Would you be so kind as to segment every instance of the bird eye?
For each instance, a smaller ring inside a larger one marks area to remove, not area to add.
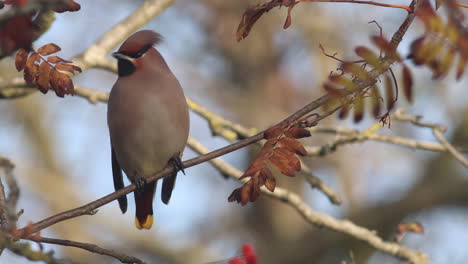
[[[124,77],[129,75],[135,72],[136,68],[134,64],[130,61],[125,59],[118,59],[118,73],[119,77]]]

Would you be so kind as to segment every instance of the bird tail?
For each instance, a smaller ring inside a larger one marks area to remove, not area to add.
[[[136,190],[134,193],[135,199],[136,211],[135,224],[138,229],[151,229],[153,222],[153,209],[152,205],[155,192],[156,188],[156,182],[155,182],[145,184],[142,191]]]

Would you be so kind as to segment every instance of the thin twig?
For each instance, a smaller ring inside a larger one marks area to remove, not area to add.
[[[105,249],[93,244],[74,241],[61,239],[50,238],[44,237],[32,236],[26,239],[39,243],[45,243],[79,248],[95,253],[112,257],[118,260],[123,263],[134,264],[132,263],[143,264],[146,263],[140,259],[133,256],[129,256],[116,251],[112,250]]]
[[[468,161],[453,145],[448,142],[442,134],[442,133],[438,128],[434,128],[433,131],[433,133],[434,135],[441,144],[444,145],[448,152],[466,168],[468,168]]]
[[[347,234],[357,239],[367,243],[371,246],[385,253],[406,259],[412,263],[429,263],[426,255],[422,253],[392,242],[385,242],[372,231],[356,225],[350,221],[346,220],[339,220],[324,214],[313,211],[297,194],[281,188],[276,187],[274,192],[270,192],[264,186],[259,190],[264,194],[274,199],[279,200],[290,206],[300,213],[307,222],[319,227],[325,227],[332,230]],[[243,172],[218,158],[208,161],[214,166],[223,174],[238,180],[242,176]],[[209,150],[199,142],[190,137],[188,142],[188,146],[197,153],[202,154],[209,153]],[[241,179],[244,183],[247,179]]]

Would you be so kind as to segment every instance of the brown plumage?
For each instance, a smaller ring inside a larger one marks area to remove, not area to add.
[[[110,134],[112,150],[112,163],[114,182],[114,186],[116,190],[123,188],[122,169],[132,183],[137,184],[138,188],[135,192],[136,215],[135,222],[137,228],[150,229],[153,221],[153,212],[152,203],[157,183],[144,184],[146,178],[156,173],[165,167],[169,161],[178,161],[187,141],[189,128],[189,120],[188,109],[181,86],[161,55],[153,46],[161,41],[161,35],[149,30],[143,30],[134,34],[125,41],[117,52],[113,54],[118,60],[119,77],[114,85],[110,94],[108,106],[108,123]],[[168,204],[175,183],[176,173],[164,179],[161,197],[164,203]],[[125,195],[118,200],[121,210],[124,214],[128,206]]]

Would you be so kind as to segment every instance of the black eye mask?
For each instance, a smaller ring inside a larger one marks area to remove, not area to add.
[[[123,77],[131,75],[136,70],[136,66],[130,61],[125,59],[118,59],[118,73],[119,77]]]

